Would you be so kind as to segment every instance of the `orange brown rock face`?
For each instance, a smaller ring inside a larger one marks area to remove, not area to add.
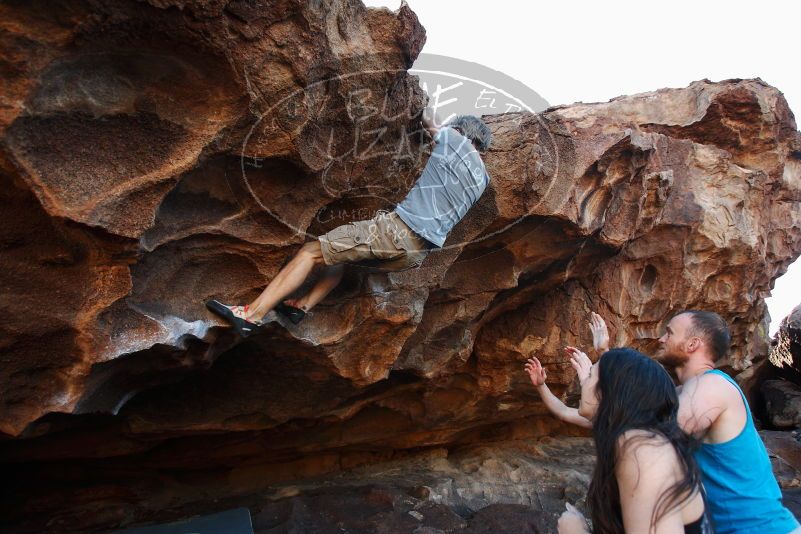
[[[344,0],[311,4],[289,1],[267,4],[184,2],[7,3],[0,7],[0,60],[4,74],[0,94],[1,272],[0,457],[24,481],[3,512],[20,522],[70,509],[91,525],[120,525],[163,507],[202,500],[211,486],[225,496],[255,491],[263,486],[380,462],[428,447],[455,447],[573,432],[551,419],[521,370],[524,359],[535,353],[545,363],[553,389],[564,394],[574,377],[561,352],[566,344],[590,347],[587,313],[599,311],[611,326],[612,342],[654,353],[665,320],[684,308],[711,309],[730,320],[734,337],[731,365],[740,371],[766,355],[764,298],[774,280],[801,251],[801,137],[781,92],[760,80],[697,81],[685,88],[620,97],[606,103],[557,106],[537,115],[517,113],[485,117],[495,139],[485,158],[492,185],[445,243],[416,270],[393,273],[350,267],[342,284],[298,326],[276,324],[243,341],[202,306],[207,297],[242,303],[258,294],[306,239],[401,200],[427,160],[417,118],[427,99],[407,70],[424,44],[425,32],[408,6],[393,13]],[[103,517],[99,503],[139,502],[130,516]],[[65,502],[57,497],[78,480],[84,489]]]

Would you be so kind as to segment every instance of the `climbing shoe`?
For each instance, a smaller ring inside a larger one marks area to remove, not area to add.
[[[299,308],[280,302],[275,307],[275,311],[280,314],[289,319],[293,324],[297,324],[305,317],[306,313],[305,311]]]
[[[214,299],[205,302],[207,308],[227,321],[235,328],[241,337],[245,338],[252,334],[257,332],[264,325],[260,322],[251,322],[237,315],[232,308],[234,307],[226,305]],[[242,311],[246,311],[248,306],[240,307]]]

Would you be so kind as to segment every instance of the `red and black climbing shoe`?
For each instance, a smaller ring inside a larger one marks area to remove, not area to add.
[[[214,299],[205,302],[207,308],[227,321],[235,328],[241,337],[245,338],[261,329],[265,325],[259,321],[255,322],[249,321],[244,318],[248,310],[248,305],[242,306],[228,306]]]
[[[297,324],[305,317],[306,313],[303,309],[280,302],[275,307],[275,311],[280,314],[289,319],[293,324]]]

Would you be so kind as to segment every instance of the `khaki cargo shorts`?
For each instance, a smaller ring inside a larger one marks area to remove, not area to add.
[[[381,210],[373,219],[354,222],[340,226],[319,237],[324,261],[328,265],[371,261],[383,268],[394,270],[401,270],[419,266],[434,246],[411,230],[408,226],[394,211],[388,212]]]

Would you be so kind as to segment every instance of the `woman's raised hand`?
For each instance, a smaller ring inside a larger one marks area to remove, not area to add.
[[[592,366],[592,362],[585,353],[574,347],[569,346],[564,349],[570,358],[570,363],[576,371],[581,384],[590,376],[590,370]]]
[[[536,357],[529,358],[524,366],[524,370],[528,373],[530,379],[533,385],[537,387],[544,385],[547,377],[547,372]]]

